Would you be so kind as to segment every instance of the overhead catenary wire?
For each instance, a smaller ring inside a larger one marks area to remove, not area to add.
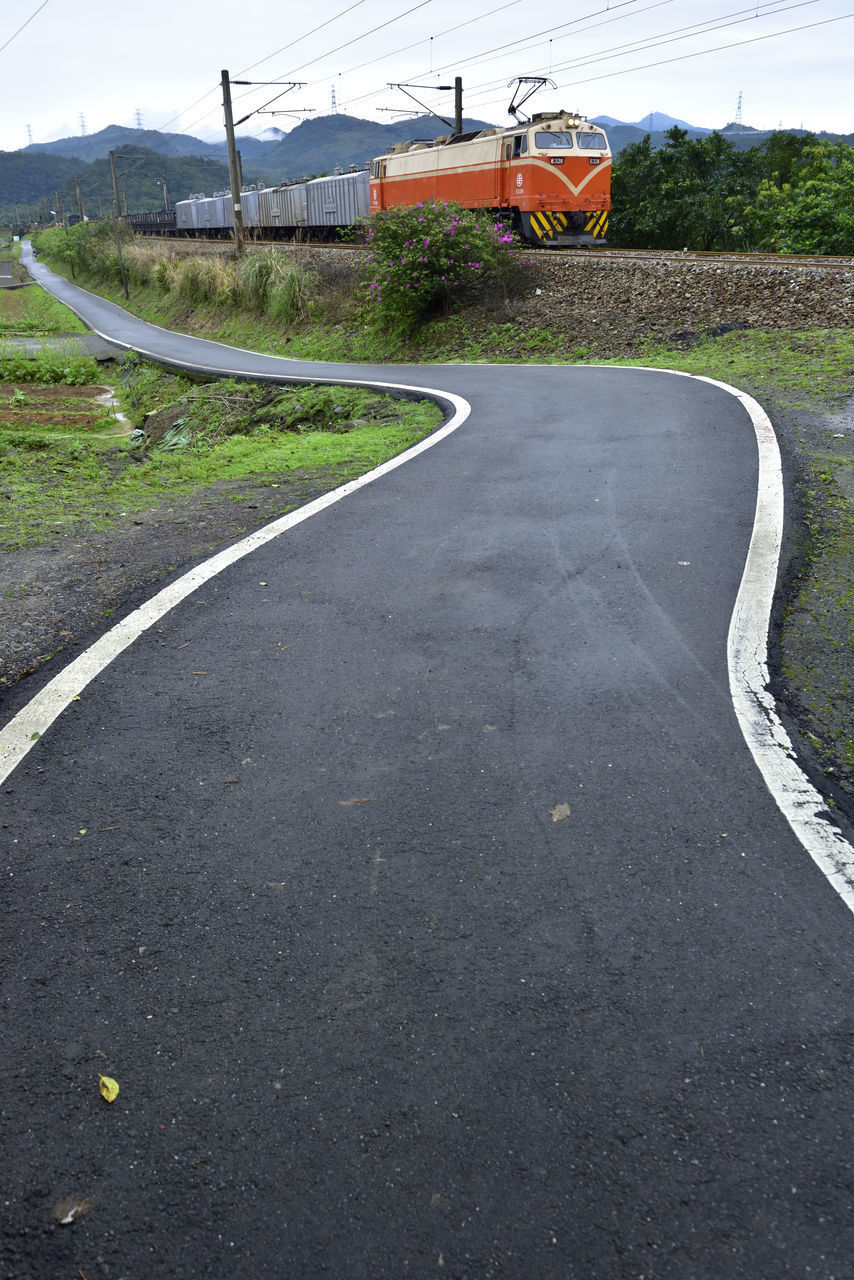
[[[737,41],[668,58],[616,71],[592,75],[580,80],[573,80],[558,84],[559,90],[671,64],[693,58],[738,48],[824,26],[853,17],[853,12],[832,18],[779,31],[770,32],[742,41]],[[483,86],[483,91],[479,92],[481,86],[473,86],[467,93],[467,103],[470,108],[474,100],[482,109],[498,104],[499,99],[489,95],[499,88],[505,88],[503,81],[494,81]],[[553,71],[575,67],[579,69],[603,59],[596,55],[588,55],[562,68],[553,67]],[[767,13],[760,13],[759,17],[770,17],[815,0],[799,0],[796,4],[774,9]],[[651,39],[644,46],[648,49],[659,47],[672,42],[668,33]],[[707,25],[706,34],[733,24],[727,21]],[[755,18],[758,6],[751,6],[749,11]],[[602,57],[611,57],[610,52]],[[446,69],[440,67],[439,72]]]
[[[21,25],[0,47],[0,54],[9,46],[46,6],[51,0],[44,0],[29,17]]]
[[[769,0],[765,5],[754,5],[721,16],[720,20],[710,20],[665,32],[623,45],[595,51],[556,65],[552,64],[553,73],[586,66],[639,52],[707,34],[762,17],[770,17],[798,8],[816,3],[820,0],[798,0],[793,4],[781,5],[781,0]],[[469,100],[480,92],[491,92],[503,86],[503,81],[496,80],[469,87]]]

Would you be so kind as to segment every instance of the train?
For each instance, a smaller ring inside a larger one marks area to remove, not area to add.
[[[483,209],[512,229],[524,243],[545,247],[596,246],[605,244],[610,208],[611,151],[603,128],[574,113],[536,113],[530,121],[502,129],[493,128],[401,143],[363,169],[297,183],[252,186],[241,192],[241,210],[246,234],[261,239],[337,239],[349,227],[378,211],[430,201],[455,202],[468,209]],[[199,195],[177,202],[175,209],[125,215],[125,221],[141,234],[223,239],[233,235],[233,211],[230,191],[208,197]]]

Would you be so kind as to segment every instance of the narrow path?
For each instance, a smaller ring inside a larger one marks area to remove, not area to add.
[[[735,397],[704,381],[630,369],[406,368],[407,383],[439,386],[472,403],[470,418],[438,444],[259,545],[182,595],[93,677],[6,779],[3,797],[7,918],[2,973],[7,1068],[0,1089],[5,1134],[3,1260],[16,1277],[125,1275],[565,1277],[844,1276],[854,1249],[848,1170],[852,1130],[847,1094],[854,1057],[852,915],[805,855],[748,753],[730,697],[726,639],[754,526],[757,462],[754,430]],[[146,328],[141,341],[173,360],[209,361],[224,349]],[[51,1229],[50,1205],[74,1191],[95,1205],[77,1225]],[[273,377],[312,370],[248,353],[227,355]],[[97,1096],[98,1071],[117,1078],[123,1091],[110,1107]],[[404,371],[325,368],[323,374],[390,379]]]

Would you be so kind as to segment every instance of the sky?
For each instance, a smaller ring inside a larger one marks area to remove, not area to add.
[[[548,79],[524,109],[528,112],[564,109],[636,123],[659,111],[699,127],[718,128],[738,118],[755,128],[800,128],[854,132],[854,92],[850,85],[854,44],[854,0],[752,0],[652,0],[583,0],[572,6],[534,6],[524,0],[317,0],[311,5],[252,0],[192,0],[117,7],[112,0],[26,0],[0,17],[0,151],[97,131],[111,124],[186,133],[209,140],[224,136],[220,75],[266,83],[233,88],[235,120],[250,115],[236,132],[261,136],[272,126],[287,132],[308,116],[340,112],[388,123],[418,108],[397,84],[407,84],[419,102],[453,119],[453,93],[439,88],[462,76],[464,113],[502,126],[510,123],[511,80],[522,75]]]

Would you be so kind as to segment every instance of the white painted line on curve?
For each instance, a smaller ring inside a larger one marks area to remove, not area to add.
[[[61,670],[0,732],[0,784],[6,779],[55,720],[99,673],[146,630],[195,590],[234,563],[266,543],[421,454],[460,427],[470,414],[470,405],[463,397],[447,392],[380,382],[349,382],[339,379],[336,384],[365,386],[418,393],[422,397],[430,396],[453,405],[454,415],[439,429],[415,445],[372,470],[260,528],[237,543],[209,558],[157,593],[107,632],[83,653]]]
[[[692,378],[720,388],[740,401],[752,422],[757,442],[759,467],[754,525],[746,562],[729,627],[727,657],[731,696],[742,734],[774,800],[797,837],[850,910],[854,913],[854,849],[828,818],[825,801],[798,764],[792,743],[781,721],[768,688],[770,680],[767,665],[768,635],[782,540],[784,500],[779,446],[770,419],[755,399],[730,384],[699,375],[639,366],[598,366],[629,369]],[[314,513],[314,503],[251,535],[228,552],[220,553],[167,588],[111,631],[54,679],[0,734],[0,783],[5,779],[33,743],[22,749],[16,738],[21,755],[6,766],[6,733],[57,685],[58,706],[45,723],[50,724],[76,694],[61,691],[63,678],[139,615],[163,599],[162,608],[148,621],[141,624],[83,680],[80,688],[159,617],[233,560],[218,564],[220,557],[235,552],[235,560],[298,522]],[[419,391],[466,406],[458,422],[460,410],[442,430],[374,471],[318,500],[318,510],[405,461],[447,434],[467,418],[471,406],[457,396],[424,388],[402,388],[395,384],[369,383],[374,386]],[[173,600],[166,597],[196,575],[202,574]],[[281,380],[294,381],[328,381],[299,375]],[[248,374],[253,377],[274,379],[274,375]]]

